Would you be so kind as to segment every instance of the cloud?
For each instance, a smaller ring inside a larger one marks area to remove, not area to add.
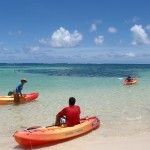
[[[30,47],[30,52],[37,52],[41,49],[40,48],[39,46],[32,46],[34,47]]]
[[[94,39],[95,44],[97,45],[101,45],[104,41],[104,37],[101,35],[97,37]]]
[[[126,24],[134,24],[139,22],[140,20],[140,18],[136,16],[132,17],[134,18],[130,18],[126,20],[125,21]]]
[[[53,33],[51,37],[50,44],[52,47],[61,48],[70,47],[74,47],[76,46],[81,42],[82,38],[82,34],[80,33],[76,30],[72,33],[69,32],[69,31],[62,27],[61,27]],[[44,39],[43,42],[45,42]]]
[[[39,40],[39,43],[45,45],[49,45],[50,41],[49,43],[50,40],[49,39],[45,39],[43,38]]]
[[[116,33],[117,31],[118,30],[114,27],[109,27],[108,30],[109,33]]]
[[[132,44],[134,45],[149,44],[150,44],[150,39],[149,39],[147,34],[145,30],[143,29],[142,25],[135,25],[131,27],[130,30],[133,34],[133,40]]]
[[[7,33],[11,36],[18,36],[22,35],[23,32],[20,30],[16,30],[18,31],[10,31]]]
[[[139,21],[141,19],[139,17],[135,16],[134,16],[132,20],[133,23],[135,23]]]
[[[29,53],[40,53],[38,52],[42,53],[40,51],[40,47],[38,46],[32,46],[28,47],[27,46],[23,47],[24,54],[25,52],[26,54]]]
[[[125,53],[121,52],[122,53],[118,52],[110,52],[105,54],[109,59],[109,57],[116,58],[132,58],[137,56],[133,53],[131,52],[129,52]]]
[[[95,23],[94,22],[91,26],[90,31],[93,32],[97,31],[97,24]]]
[[[131,52],[127,53],[126,52],[125,56],[130,57],[135,57],[135,54]]]
[[[2,42],[0,42],[0,53],[4,53],[5,54],[9,53],[9,49],[5,47],[4,43]]]
[[[98,28],[98,24],[99,25],[103,22],[100,20],[95,20],[94,23],[91,24],[90,28],[90,32],[96,32]]]
[[[144,28],[148,31],[150,31],[150,24],[149,24]]]
[[[80,33],[76,30],[72,33],[69,32],[69,31],[62,27],[61,26],[58,30],[54,31],[50,38],[43,38],[39,40],[39,43],[43,45],[44,46],[52,47],[57,48],[65,48],[74,47],[76,46],[81,42],[82,38],[82,34]]]

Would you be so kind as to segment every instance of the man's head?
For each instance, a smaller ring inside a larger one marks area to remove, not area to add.
[[[27,83],[27,80],[25,79],[21,79],[21,83],[23,84]]]
[[[75,104],[76,100],[74,97],[70,97],[69,100],[69,105],[72,106]]]
[[[129,76],[128,74],[128,78],[131,78],[130,74]]]

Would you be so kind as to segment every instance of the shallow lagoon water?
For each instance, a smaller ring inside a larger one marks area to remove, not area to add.
[[[96,136],[95,135],[104,137],[115,136],[125,136],[143,133],[150,132],[150,82],[150,65],[91,65],[51,64],[52,65],[44,64],[0,64],[0,95],[5,95],[16,86],[21,78],[25,78],[29,81],[24,87],[23,93],[35,91],[39,92],[40,94],[38,101],[30,103],[19,105],[18,106],[14,105],[0,106],[0,129],[1,127],[0,135],[7,137],[12,136],[16,130],[24,129],[28,127],[37,125],[46,126],[54,123],[56,112],[68,104],[68,97],[74,96],[77,100],[77,104],[81,106],[81,117],[95,115],[99,117],[102,125],[100,129],[90,135]],[[124,86],[122,82],[124,77],[130,74],[138,78],[138,83],[131,86]]]

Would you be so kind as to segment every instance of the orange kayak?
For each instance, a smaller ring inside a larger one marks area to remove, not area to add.
[[[131,81],[124,80],[124,85],[131,85],[137,83],[137,80],[136,79],[132,79]]]
[[[51,145],[66,141],[73,138],[78,137],[87,133],[93,130],[98,128],[100,126],[100,122],[98,118],[97,117],[93,117],[87,118],[89,117],[82,119],[81,118],[80,124],[76,125],[72,127],[62,127],[56,126],[44,127],[30,128],[23,131],[16,131],[14,135],[14,137],[17,143],[23,147],[30,147],[41,146],[46,144]]]
[[[36,100],[39,95],[39,93],[33,92],[34,93],[24,94],[23,95],[20,99],[21,103],[31,102],[32,101]],[[0,105],[3,105],[14,104],[14,97],[12,96],[0,96]]]

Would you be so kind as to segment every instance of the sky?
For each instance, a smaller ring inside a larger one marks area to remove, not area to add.
[[[130,0],[1,0],[0,3],[0,63],[101,63],[150,63],[150,8],[149,10],[150,0],[136,0],[138,1]]]

